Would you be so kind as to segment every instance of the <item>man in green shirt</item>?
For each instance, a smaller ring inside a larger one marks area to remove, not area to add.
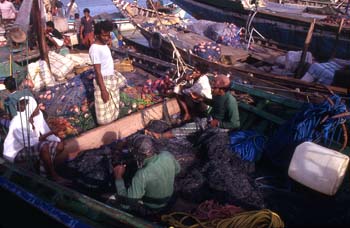
[[[143,135],[139,135],[134,139],[132,144],[133,148],[132,152],[136,159],[138,165],[138,169],[131,181],[131,185],[127,188],[126,188],[123,177],[126,166],[124,165],[119,165],[114,168],[115,182],[118,197],[125,199],[126,203],[121,206],[125,209],[135,210],[135,204],[138,208],[143,206],[150,211],[157,212],[167,206],[173,194],[174,188],[174,183],[175,175],[180,172],[180,165],[175,159],[173,155],[166,151],[163,151],[158,154],[154,153],[153,141],[151,137]]]
[[[157,133],[145,130],[145,133],[151,135],[156,138],[167,138],[180,137],[187,136],[191,134],[199,131],[204,130],[209,127],[217,128],[221,130],[226,131],[240,128],[238,105],[236,99],[232,96],[229,90],[231,82],[229,78],[224,75],[218,75],[213,81],[211,86],[213,99],[205,101],[212,107],[209,113],[209,118],[204,118],[198,119],[194,122],[188,123],[178,128],[173,129],[164,133]]]

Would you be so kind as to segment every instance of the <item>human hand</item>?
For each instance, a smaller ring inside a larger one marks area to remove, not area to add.
[[[215,119],[212,119],[210,122],[210,126],[213,127],[218,127],[219,125],[219,120]]]
[[[106,91],[108,90],[101,90],[101,96],[104,103],[107,103],[109,101],[110,97],[108,92]]]
[[[202,97],[198,94],[194,92],[190,92],[190,95],[193,100],[201,100]]]
[[[116,179],[122,179],[125,172],[126,166],[127,165],[118,165],[114,167],[114,175]]]

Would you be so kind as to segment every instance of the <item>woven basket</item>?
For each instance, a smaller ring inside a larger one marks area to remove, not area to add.
[[[116,71],[121,72],[133,72],[134,70],[134,66],[132,64],[132,60],[128,59],[123,59],[123,60],[119,62],[115,62],[114,65]]]
[[[74,69],[75,74],[78,75],[92,68],[91,66],[87,65],[82,65],[78,66],[75,66]]]

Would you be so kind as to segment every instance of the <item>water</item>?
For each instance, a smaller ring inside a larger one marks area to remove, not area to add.
[[[112,13],[119,12],[119,11],[113,3],[112,0],[76,0],[80,13],[80,17],[82,17],[84,8],[89,8],[91,16],[92,15],[93,16],[104,13]],[[146,0],[139,0],[138,3],[141,6],[146,6]],[[64,3],[65,7],[69,1],[70,3],[70,0],[61,0]],[[170,1],[165,0],[164,3],[168,3]],[[127,0],[125,1],[132,2],[133,2],[133,0]]]

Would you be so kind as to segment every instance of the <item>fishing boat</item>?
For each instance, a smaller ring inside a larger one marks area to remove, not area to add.
[[[129,227],[163,227],[164,223],[160,223],[154,220],[150,221],[146,218],[141,218],[115,208],[101,199],[101,197],[87,192],[81,192],[59,185],[36,174],[13,165],[0,158],[0,186],[7,192],[11,192],[42,212],[44,216],[48,216],[67,226],[74,227],[112,227],[116,226]],[[252,129],[269,135],[288,119],[300,111],[305,104],[302,102],[272,94],[255,88],[243,87],[233,83],[231,88],[235,90],[236,97],[239,101],[239,106],[242,129]],[[77,137],[66,140],[66,144],[65,149],[71,153],[97,148],[101,146],[129,136],[134,133],[143,129],[151,120],[161,119],[165,110],[170,115],[176,114],[180,112],[180,107],[175,99],[170,99],[162,103],[156,104],[138,112],[122,118],[110,124],[93,129],[84,133]],[[333,143],[334,147],[338,149],[345,143],[342,136],[340,140]],[[248,101],[253,99],[253,103]],[[108,137],[104,136],[108,133]]]
[[[332,3],[334,1],[268,1],[270,0],[260,1],[257,5],[246,0],[228,1],[224,0],[220,1],[194,0],[175,0],[173,1],[186,10],[196,18],[224,22],[230,22],[235,23],[241,26],[251,26],[258,32],[262,34],[265,38],[274,40],[281,43],[302,47],[310,24],[313,19],[317,19],[310,50],[316,55],[323,58],[329,58],[333,52],[336,52],[336,56],[340,58],[348,58],[350,55],[349,51],[350,39],[349,41],[350,28],[346,18],[346,7],[347,3],[344,1],[339,1]],[[329,7],[333,6],[333,15],[325,13],[319,14],[315,11],[322,11],[322,7]],[[345,18],[345,23],[340,21],[342,17]],[[336,41],[338,45],[334,51]]]
[[[115,208],[104,200],[100,195],[91,194],[92,192],[82,192],[59,185],[32,172],[12,164],[0,158],[0,186],[7,193],[13,194],[23,200],[34,208],[39,209],[44,217],[50,217],[56,221],[66,226],[73,227],[165,227],[164,223],[139,217]],[[301,110],[305,103],[294,99],[277,95],[260,88],[253,88],[249,86],[233,83],[232,88],[239,103],[240,116],[242,129],[249,129],[253,128],[263,134],[271,135],[272,132]],[[127,137],[134,133],[143,129],[150,121],[154,120],[161,119],[166,112],[170,116],[179,114],[180,108],[175,98],[163,102],[155,104],[132,114],[119,119],[110,124],[92,129],[76,137],[65,140],[65,150],[71,154],[91,149],[95,149],[103,145],[111,143]],[[348,142],[339,136],[339,140],[332,142],[332,146],[336,149],[342,148]],[[155,62],[152,58],[133,53],[131,57],[138,58],[138,61]],[[175,65],[156,60],[157,64],[170,68]]]
[[[286,52],[275,47],[253,44],[251,44],[252,50],[248,49],[237,48],[229,46],[221,45],[221,58],[230,60],[224,64],[220,61],[212,61],[203,58],[197,55],[192,52],[193,47],[199,43],[204,42],[213,42],[210,39],[190,31],[178,29],[175,24],[181,23],[179,18],[147,10],[134,4],[130,4],[120,0],[115,0],[114,3],[134,24],[141,32],[149,42],[149,46],[159,53],[163,52],[170,56],[174,56],[178,53],[181,59],[193,66],[196,62],[207,65],[214,71],[229,73],[234,76],[241,77],[243,81],[247,80],[251,81],[255,78],[271,82],[273,84],[279,84],[284,87],[288,87],[293,90],[296,88],[303,88],[310,92],[322,91],[328,94],[328,89],[324,90],[325,86],[312,83],[308,83],[294,78],[263,72],[255,66],[270,65],[276,57],[285,54]],[[331,87],[336,93],[347,94],[347,89],[335,87]],[[162,29],[155,29],[155,27],[146,27],[142,24],[157,24],[159,19]]]

